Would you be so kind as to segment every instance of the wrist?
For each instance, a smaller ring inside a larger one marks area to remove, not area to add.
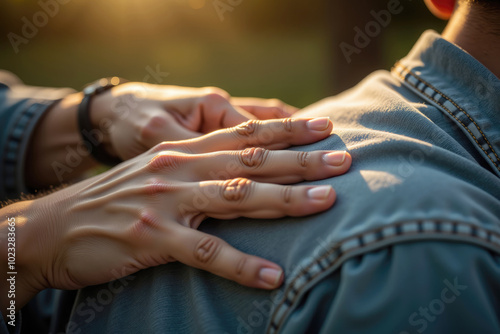
[[[94,159],[104,164],[113,166],[121,162],[112,143],[110,132],[110,127],[114,124],[116,117],[114,107],[114,94],[110,91],[117,86],[123,84],[126,80],[116,77],[110,78],[103,78],[86,86],[83,91],[84,95],[81,103],[78,108],[78,125],[84,139]]]
[[[113,111],[113,88],[92,97],[90,101],[88,112],[95,136],[101,138],[101,142],[107,153],[113,156],[116,156],[111,140],[110,129],[115,120],[115,114]]]
[[[32,188],[42,188],[51,185],[55,185],[75,179],[79,177],[85,172],[97,165],[95,161],[87,154],[83,145],[82,138],[77,125],[77,109],[83,98],[83,93],[75,93],[67,96],[53,105],[46,112],[37,125],[34,131],[28,146],[27,159],[25,166],[25,174],[26,184]]]
[[[45,252],[40,247],[46,246],[39,241],[40,236],[34,226],[44,226],[46,223],[45,215],[39,210],[35,201],[24,201],[15,203],[1,209],[0,228],[0,245],[2,245],[0,252],[0,279],[8,284],[0,284],[0,305],[2,313],[5,315],[8,307],[14,308],[16,312],[21,308],[40,291],[48,287],[47,282],[43,277],[40,265],[43,262],[41,258]]]

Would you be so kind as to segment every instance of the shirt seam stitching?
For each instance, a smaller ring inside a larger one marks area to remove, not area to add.
[[[468,117],[470,121],[474,124],[486,142],[498,161],[500,161],[500,159],[493,147],[491,145],[486,136],[483,132],[481,128],[470,115],[453,100],[446,95],[441,92],[414,73],[407,67],[398,62],[394,67],[400,67],[421,82],[454,105],[455,107]],[[473,138],[476,143],[494,165],[499,172],[500,170],[500,166],[493,160],[482,146],[474,135],[468,127],[452,113],[449,109],[434,98],[430,96],[426,93],[418,88],[412,83],[406,80],[406,78],[401,74],[394,71],[392,72],[405,82],[415,88],[419,93],[423,94],[434,102],[440,106],[451,116],[458,122],[462,125]]]
[[[423,235],[427,234],[457,236],[465,236],[474,238],[492,245],[496,245],[491,239],[494,234],[500,241],[500,233],[488,230],[470,223],[442,220],[432,220],[418,221],[412,220],[383,226],[353,235],[334,244],[322,255],[309,264],[299,272],[284,291],[283,296],[278,305],[288,304],[285,313],[276,325],[275,320],[279,306],[272,312],[267,333],[277,333],[283,325],[288,316],[291,307],[295,302],[301,291],[307,284],[338,263],[339,259],[343,258],[347,254],[387,240],[410,235]],[[389,236],[383,236],[371,242],[360,242],[359,246],[351,248],[345,251],[341,250],[342,246],[351,240],[362,239],[367,235],[379,235],[381,232],[391,228],[397,229],[395,233]],[[452,224],[452,231],[444,231],[437,229],[430,231],[425,231],[420,226],[424,223],[431,223],[435,226],[446,224]],[[409,225],[414,224],[420,227],[415,231],[403,232],[405,231],[396,232],[404,225]],[[318,264],[336,252],[339,253],[334,260],[329,261],[327,266]],[[308,271],[316,265],[323,269],[312,276]],[[470,233],[466,233],[458,231],[458,226],[466,226],[470,228]],[[298,288],[294,286],[296,282],[304,276],[307,276],[306,280]],[[286,295],[295,290],[294,297],[290,301]],[[486,238],[479,236],[477,231],[482,231]],[[498,244],[493,248],[499,248]]]

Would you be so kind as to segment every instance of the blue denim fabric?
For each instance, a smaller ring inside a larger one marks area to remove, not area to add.
[[[27,148],[37,124],[53,104],[67,95],[75,91],[68,88],[44,88],[24,85],[18,77],[9,72],[0,70],[0,201],[19,198],[22,193],[29,193],[30,191],[25,183],[25,166],[27,158]],[[41,307],[38,300],[34,300],[24,308],[27,317],[22,318],[29,322],[28,327],[46,319],[47,307]],[[21,316],[18,315],[15,327],[9,326],[0,317],[0,333],[6,333],[10,330],[18,334],[21,329]],[[58,296],[60,292],[50,291],[45,291],[42,297]],[[33,319],[33,315],[37,315],[37,319]],[[56,300],[50,302],[56,303]]]
[[[9,72],[0,70],[0,201],[19,198],[21,193],[30,193],[26,185],[24,172],[28,145],[36,125],[45,113],[54,102],[75,91],[67,88],[46,88],[26,86],[14,75]]]
[[[237,219],[233,221],[210,220],[201,225],[201,230],[219,236],[240,250],[275,261],[285,268],[285,284],[276,291],[264,291],[246,288],[211,274],[176,263],[149,269],[109,284],[85,288],[79,292],[68,329],[69,333],[422,333],[500,333],[500,133],[500,81],[469,54],[444,40],[434,31],[424,33],[409,55],[398,63],[391,72],[377,71],[351,90],[313,105],[296,115],[300,117],[330,116],[334,124],[333,135],[319,143],[293,149],[298,150],[348,150],[353,157],[352,169],[345,175],[309,184],[331,184],[339,195],[335,206],[326,212],[309,217],[272,220]]]

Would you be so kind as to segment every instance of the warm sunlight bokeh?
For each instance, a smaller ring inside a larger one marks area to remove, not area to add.
[[[117,75],[132,80],[193,86],[214,85],[225,89],[234,95],[248,95],[279,98],[298,106],[304,106],[347,87],[349,78],[353,83],[367,74],[364,65],[371,62],[373,68],[390,67],[395,59],[405,54],[432,17],[421,1],[408,2],[403,12],[371,43],[384,53],[378,57],[370,50],[363,52],[351,63],[346,63],[338,46],[341,41],[352,40],[354,26],[366,24],[362,13],[369,14],[370,9],[385,8],[387,0],[378,0],[348,3],[342,1],[236,0],[2,0],[0,6],[0,67],[14,72],[28,84],[48,86],[68,86],[79,89],[85,84],[101,77]],[[153,73],[156,68],[170,74],[160,82]],[[13,47],[12,36],[17,36],[16,43]]]

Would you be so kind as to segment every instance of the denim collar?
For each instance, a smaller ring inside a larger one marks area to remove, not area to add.
[[[447,41],[434,31],[429,30],[424,33],[407,56],[397,63],[392,70],[392,74],[404,82],[404,84],[427,101],[434,105],[453,121],[465,134],[498,176],[500,176],[500,80],[483,65],[463,49]]]

